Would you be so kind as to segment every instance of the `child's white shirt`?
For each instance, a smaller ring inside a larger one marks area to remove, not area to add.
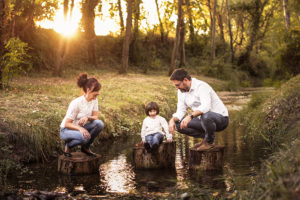
[[[172,139],[172,134],[169,133],[168,128],[168,124],[165,118],[162,117],[158,115],[157,114],[155,118],[152,118],[148,116],[143,120],[143,123],[141,133],[142,141],[145,142],[145,137],[150,134],[157,133],[157,132],[161,133],[166,136],[167,140]],[[163,133],[162,129],[163,127],[164,131]]]

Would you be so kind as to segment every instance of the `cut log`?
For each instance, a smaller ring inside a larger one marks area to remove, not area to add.
[[[97,157],[88,156],[84,153],[80,152],[73,152],[71,157],[67,157],[63,155],[59,156],[58,161],[58,172],[63,173],[61,174],[76,175],[82,175],[96,173],[99,171],[99,165],[100,155],[95,156]]]
[[[167,168],[175,168],[176,145],[176,144],[175,140],[172,142],[163,142],[159,147],[157,153],[148,153],[142,144],[136,144],[136,145],[133,149],[133,159],[134,165],[136,169],[146,169]]]
[[[205,170],[210,171],[208,170],[213,170],[217,171],[218,170],[222,170],[223,166],[223,159],[225,146],[215,146],[214,148],[207,150],[196,150],[196,148],[190,148],[189,163],[189,167],[190,169],[199,170]]]

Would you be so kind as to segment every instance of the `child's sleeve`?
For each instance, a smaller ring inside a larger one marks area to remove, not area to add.
[[[145,136],[146,132],[145,134],[146,130],[145,131],[146,127],[146,119],[144,119],[141,131],[141,137],[143,142],[145,142]]]
[[[167,140],[172,139],[172,134],[170,134],[168,128],[168,124],[165,118],[161,117],[161,123],[164,130],[165,131]]]

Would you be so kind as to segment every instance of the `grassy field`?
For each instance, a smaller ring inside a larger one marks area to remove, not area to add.
[[[9,140],[14,144],[14,154],[19,155],[23,161],[28,161],[40,159],[46,159],[50,156],[61,150],[62,145],[59,136],[59,126],[65,114],[71,100],[83,94],[81,90],[76,85],[76,78],[81,71],[72,71],[63,75],[63,77],[53,77],[46,74],[34,74],[29,77],[23,76],[13,81],[10,88],[0,91],[0,126],[2,133],[9,136]],[[161,111],[161,115],[168,119],[175,110],[177,101],[176,90],[168,76],[166,76],[167,72],[142,74],[132,72],[126,75],[121,75],[115,72],[100,70],[93,70],[86,73],[97,78],[101,82],[102,86],[98,99],[99,103],[99,118],[105,122],[105,128],[99,138],[101,140],[131,134],[138,134],[140,130],[142,121],[145,116],[144,111],[145,104],[150,101],[155,101],[159,104]],[[218,90],[226,87],[226,82],[198,76],[201,79],[209,83]]]

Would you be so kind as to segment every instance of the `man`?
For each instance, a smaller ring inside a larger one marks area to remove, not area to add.
[[[215,135],[214,136],[215,131],[221,131],[225,129],[228,125],[228,110],[212,88],[206,83],[190,76],[184,69],[176,69],[172,74],[170,78],[174,85],[178,91],[178,98],[177,109],[176,113],[174,113],[172,118],[169,122],[169,132],[174,134],[174,130],[187,135],[198,138],[200,137],[204,138],[200,144],[194,145],[199,150],[207,150],[214,147],[213,143]],[[186,116],[187,107],[191,109],[193,113],[191,113]]]

